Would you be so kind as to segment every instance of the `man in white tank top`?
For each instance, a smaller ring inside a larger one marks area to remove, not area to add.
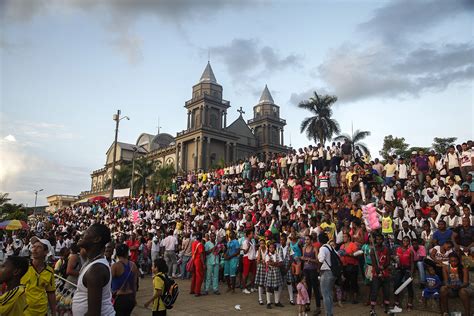
[[[92,224],[85,232],[77,246],[86,249],[87,259],[81,270],[78,278],[77,289],[74,295],[72,306],[72,311],[74,316],[93,315],[101,315],[106,316],[115,315],[115,311],[112,304],[111,281],[111,270],[109,264],[104,255],[105,246],[111,240],[110,231],[105,225],[99,224]]]

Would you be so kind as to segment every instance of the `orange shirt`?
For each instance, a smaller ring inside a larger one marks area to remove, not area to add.
[[[340,248],[341,250],[345,250],[346,255],[341,256],[341,260],[344,266],[349,265],[358,265],[358,259],[355,257],[349,256],[347,255],[352,254],[358,250],[359,250],[357,244],[353,242],[350,242],[346,248],[346,244],[342,244]]]

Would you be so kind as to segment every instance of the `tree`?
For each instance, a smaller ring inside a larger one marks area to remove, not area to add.
[[[355,154],[355,150],[358,146],[361,155],[370,155],[370,152],[366,144],[362,142],[361,141],[371,134],[370,131],[366,131],[356,130],[352,135],[352,136],[348,134],[341,134],[334,138],[335,141],[343,141],[348,140],[352,147],[352,151],[353,155]]]
[[[450,146],[454,144],[457,139],[457,137],[451,137],[443,138],[435,137],[433,140],[432,146],[434,150],[438,153],[443,154],[445,154]]]
[[[0,193],[0,221],[7,220],[17,219],[18,220],[22,220],[26,221],[27,219],[27,211],[24,205],[23,204],[7,203],[11,200],[8,196],[8,193]]]
[[[302,101],[298,105],[299,108],[310,111],[313,116],[305,118],[302,122],[300,127],[301,133],[305,132],[308,139],[321,143],[323,146],[326,141],[331,139],[334,135],[340,133],[340,128],[338,122],[332,118],[332,111],[331,107],[337,100],[337,96],[325,95],[318,95],[316,91],[314,91],[314,95],[307,100]]]
[[[160,191],[160,192],[170,188],[172,183],[172,180],[175,174],[174,166],[170,165],[164,165],[166,166],[162,166],[158,167],[152,177],[150,185],[151,190],[154,192]]]
[[[135,174],[136,180],[134,184],[134,190],[136,187],[136,189],[138,193],[141,189],[144,194],[148,185],[155,170],[155,166],[153,162],[145,159],[146,158],[135,159]]]
[[[131,167],[129,164],[124,164],[119,167],[117,165],[116,170],[114,176],[115,180],[114,181],[114,188],[117,189],[122,189],[130,187],[131,181],[131,176],[132,172]],[[111,180],[110,178],[105,181],[104,186],[104,187],[109,188],[111,184]]]
[[[400,155],[405,155],[407,148],[408,150],[409,144],[406,143],[404,138],[393,137],[392,135],[389,135],[384,137],[383,145],[382,150],[379,151],[380,155],[386,160],[391,156],[395,154],[395,155],[399,156]]]

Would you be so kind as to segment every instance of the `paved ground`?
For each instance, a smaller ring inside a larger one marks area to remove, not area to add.
[[[256,315],[298,315],[297,311],[297,307],[289,304],[288,295],[286,289],[283,292],[282,302],[285,306],[282,308],[273,307],[273,310],[267,310],[265,306],[258,305],[258,297],[257,293],[246,295],[238,291],[234,294],[229,293],[225,293],[226,286],[222,283],[220,287],[222,293],[220,296],[210,295],[197,298],[189,294],[190,281],[186,281],[177,280],[181,291],[174,309],[168,311],[168,315],[177,316],[204,315]],[[137,294],[138,305],[135,309],[133,315],[151,315],[151,310],[148,310],[143,307],[144,302],[149,299],[152,295],[151,277],[146,277],[140,281],[140,289]],[[370,308],[362,304],[354,305],[347,303],[340,307],[335,307],[335,315],[369,315]],[[431,312],[427,310],[417,309],[409,313],[403,313],[400,315],[409,315],[424,316],[439,315],[439,313]],[[379,306],[377,310],[377,315],[385,315]],[[241,307],[241,312],[234,309],[238,303]],[[313,299],[311,308],[315,309],[315,303]],[[365,301],[365,298],[361,296],[361,301]]]

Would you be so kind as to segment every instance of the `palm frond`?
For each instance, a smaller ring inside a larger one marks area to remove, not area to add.
[[[370,131],[366,131],[356,130],[353,136],[352,142],[356,143],[364,139],[371,134]]]

